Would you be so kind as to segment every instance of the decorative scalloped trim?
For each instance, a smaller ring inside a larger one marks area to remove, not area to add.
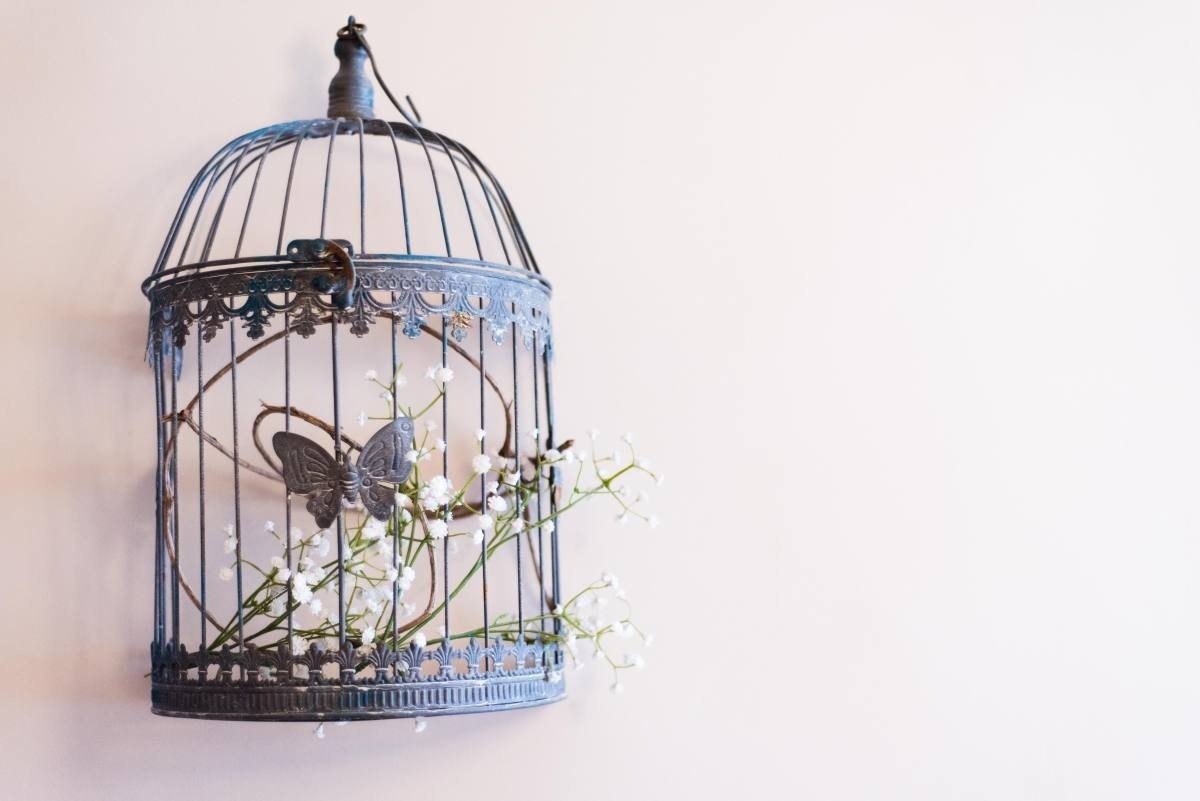
[[[416,338],[427,316],[440,316],[452,323],[452,335],[460,342],[466,335],[467,323],[474,318],[488,324],[492,340],[499,344],[514,325],[521,334],[526,347],[550,347],[549,290],[527,278],[464,268],[446,267],[416,267],[402,264],[366,262],[357,267],[358,279],[353,301],[347,309],[338,306],[314,285],[328,270],[316,267],[257,268],[218,275],[201,274],[174,278],[150,289],[152,338],[156,333],[168,336],[177,347],[182,347],[196,324],[204,341],[211,341],[228,320],[239,319],[251,341],[263,337],[277,315],[290,313],[290,330],[305,338],[311,336],[323,316],[332,315],[358,337],[366,334],[381,312],[397,315],[406,336]],[[425,295],[442,295],[442,303],[430,302]],[[389,293],[385,301],[373,293]]]

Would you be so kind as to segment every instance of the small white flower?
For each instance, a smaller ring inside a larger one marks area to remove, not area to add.
[[[627,512],[622,512],[621,514],[617,515],[615,519],[617,523],[623,525],[627,524],[629,520],[629,516]]]
[[[534,428],[530,430],[528,435],[531,439],[537,442],[539,434],[539,428]]]
[[[485,537],[485,533],[482,529],[478,529],[473,532],[472,539],[473,544],[478,545],[482,545],[484,541]]]
[[[515,471],[505,471],[502,475],[503,483],[509,486],[516,486],[519,480],[520,476],[519,472]]]
[[[369,419],[367,413],[364,411],[360,411],[357,416],[357,422],[360,427],[365,427]]]
[[[414,717],[414,733],[420,733],[425,731],[428,725],[426,720],[422,717]]]
[[[285,614],[286,606],[285,597],[281,595],[272,599],[269,609],[270,613],[273,617],[279,617]]]
[[[645,647],[649,647],[653,645],[654,640],[654,636],[652,633],[648,633],[643,636],[643,643]]]
[[[379,399],[389,403],[392,399],[391,391],[387,390],[381,390],[378,394]]]
[[[400,373],[397,373],[394,378],[394,386],[398,389],[407,385],[407,377]]]
[[[556,463],[562,459],[562,454],[556,448],[551,448],[543,453],[543,461],[547,463]]]
[[[439,540],[448,536],[448,524],[443,520],[436,520],[428,523],[429,534],[432,539]]]
[[[372,369],[368,369],[364,375],[365,380],[371,382],[378,380],[378,374],[376,370]]]
[[[522,518],[517,518],[513,520],[511,526],[511,530],[515,533],[521,533],[525,528],[525,522]]]
[[[655,482],[656,486],[657,486],[661,487],[663,483],[665,477],[661,474],[656,478]]]
[[[433,365],[426,370],[426,377],[436,382],[444,384],[450,382],[454,377],[454,373],[452,369],[447,366],[441,365]]]
[[[324,538],[316,547],[317,556],[323,557],[327,556],[330,550],[331,544],[330,540],[328,538]]]
[[[408,495],[397,492],[394,496],[395,507],[399,509],[410,509],[412,506],[412,501]]]
[[[554,521],[548,521],[542,525],[543,530],[548,534],[552,534],[556,530],[556,526]]]
[[[291,649],[293,654],[297,654],[306,650],[306,644],[303,638],[298,635],[293,635],[291,639]]]
[[[614,694],[618,695],[622,693],[624,689],[623,685],[619,682],[614,682],[610,687],[610,691]]]
[[[314,597],[308,603],[307,608],[312,615],[319,617],[323,610],[323,601],[318,597]]]
[[[640,669],[644,668],[645,662],[644,658],[641,655],[635,654],[626,656],[626,665],[627,665],[636,669]]]
[[[422,424],[427,432],[432,432],[437,429],[438,423],[432,420],[427,420]]]
[[[491,515],[484,514],[478,516],[479,525],[481,529],[491,529],[494,525],[494,520]]]
[[[576,458],[581,462],[587,462],[589,455],[588,451],[584,450],[579,450],[576,454]]]
[[[488,509],[499,514],[501,514],[508,511],[509,505],[507,501],[502,497],[497,495],[493,495],[488,498],[487,505]]]
[[[219,576],[222,581],[230,581],[234,576],[234,572],[231,568],[226,566],[227,567],[222,567],[219,571]]]
[[[298,603],[305,604],[309,602],[313,597],[313,593],[309,586],[305,574],[301,573],[297,573],[292,576],[292,589],[293,597]]]
[[[274,521],[268,520],[264,522],[264,532],[267,533],[274,534],[276,530]]]
[[[652,469],[652,464],[650,460],[642,458],[637,458],[634,463],[640,468],[648,471]]]
[[[399,571],[394,567],[389,567],[386,572],[386,578],[388,582],[395,582],[399,577]]]
[[[373,626],[369,626],[363,630],[361,639],[364,646],[371,644],[374,640],[377,632]]]
[[[367,541],[373,542],[382,539],[386,532],[386,523],[372,516],[363,527],[363,535]]]
[[[453,488],[449,480],[442,476],[433,476],[425,485],[420,488],[418,496],[421,507],[428,511],[434,511],[450,502],[453,492]]]
[[[405,457],[406,461],[415,464],[419,460],[420,456],[420,452],[415,449],[411,449],[405,453]]]
[[[427,638],[424,632],[419,631],[412,637],[412,642],[419,648],[425,648],[427,644]]]
[[[615,588],[619,586],[620,583],[618,577],[606,571],[601,574],[601,580],[606,587],[611,587]]]
[[[410,582],[414,581],[416,577],[416,572],[414,567],[405,565],[400,572],[401,578]]]
[[[627,444],[632,444],[634,440],[634,436],[631,432],[627,432],[622,436],[622,440]]]
[[[657,515],[652,515],[648,518],[647,522],[650,528],[654,529],[659,527],[660,521]]]
[[[238,542],[237,537],[229,537],[224,540],[223,549],[225,554],[230,554],[236,551]]]
[[[477,441],[482,442],[486,435],[486,430],[480,428],[475,431],[475,434]]]
[[[227,537],[234,537],[236,533],[235,525],[232,522],[223,527]]]
[[[485,454],[479,454],[472,458],[471,464],[474,473],[481,475],[487,473],[492,467],[492,463],[490,457]]]
[[[436,443],[436,447],[438,451],[443,452],[447,451],[447,444],[445,440],[439,438]]]

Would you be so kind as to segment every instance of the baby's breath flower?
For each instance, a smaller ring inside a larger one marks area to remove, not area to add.
[[[454,378],[454,373],[452,369],[443,365],[433,365],[428,368],[425,373],[426,377],[438,383],[446,384]]]
[[[646,522],[650,528],[654,529],[659,527],[660,521],[657,515],[650,515]]]
[[[318,597],[314,597],[308,602],[307,607],[310,613],[319,618],[323,610],[323,601]]]
[[[425,731],[428,725],[426,720],[422,717],[414,717],[414,733],[420,733]]]
[[[421,507],[427,511],[434,511],[450,502],[453,492],[453,487],[445,476],[434,476],[421,487],[418,493],[418,497]]]
[[[438,451],[443,452],[447,451],[447,444],[445,440],[439,438],[436,443],[436,447]]]
[[[490,457],[485,454],[478,454],[472,458],[471,464],[474,473],[481,475],[487,473],[492,467],[492,463]]]
[[[622,693],[624,689],[623,685],[619,682],[614,682],[610,687],[610,691],[614,694],[618,695]]]
[[[521,533],[525,528],[525,521],[521,518],[515,518],[512,523],[511,530],[515,533]]]
[[[423,426],[427,432],[431,432],[437,429],[438,423],[431,419],[424,421]]]
[[[498,495],[491,495],[487,501],[487,505],[488,509],[499,514],[501,514],[508,511],[509,506],[507,501],[502,497]]]
[[[286,562],[281,556],[272,556],[270,559],[270,563],[273,569],[278,570],[286,569]]]
[[[484,541],[485,537],[485,533],[483,529],[478,529],[473,532],[472,536],[472,540],[473,544],[478,545],[482,545]]]
[[[494,520],[491,515],[484,514],[478,516],[479,525],[481,529],[491,529],[494,525]]]
[[[622,437],[622,441],[628,444],[632,444],[634,437],[633,433],[627,431]]]
[[[372,369],[367,369],[364,374],[364,380],[371,382],[378,380],[378,374],[376,370]]]
[[[226,566],[219,569],[219,576],[222,581],[230,581],[234,576],[234,571],[230,567]]]
[[[475,434],[477,441],[482,442],[486,435],[486,430],[480,428],[475,431]]]
[[[429,535],[433,540],[439,540],[448,536],[448,524],[443,520],[435,520],[428,523]]]
[[[366,412],[360,410],[357,416],[357,422],[360,427],[365,427],[368,421],[368,416]]]
[[[423,631],[419,631],[412,637],[412,642],[419,648],[425,648],[427,644],[427,638]]]
[[[376,631],[373,626],[369,626],[363,630],[361,639],[364,646],[372,643],[376,636]]]

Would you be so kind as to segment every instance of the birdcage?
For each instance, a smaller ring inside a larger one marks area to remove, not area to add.
[[[551,369],[550,284],[543,278],[507,195],[490,170],[463,144],[424,126],[410,99],[399,102],[381,80],[362,27],[351,18],[334,43],[340,66],[330,86],[328,117],[275,125],[235,138],[214,155],[188,186],[144,290],[151,304],[148,354],[155,376],[157,446],[153,637],[151,649],[152,709],[161,715],[248,720],[343,720],[447,714],[539,705],[563,697],[562,652],[553,635],[559,587],[558,532],[550,525],[560,475],[540,458],[555,446]],[[369,66],[403,119],[395,123],[375,118]]]

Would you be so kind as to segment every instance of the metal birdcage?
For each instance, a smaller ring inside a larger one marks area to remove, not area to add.
[[[542,276],[509,199],[491,172],[461,143],[423,126],[410,100],[401,105],[374,72],[404,121],[375,119],[367,67],[376,68],[363,28],[352,20],[337,33],[338,72],[331,83],[329,117],[274,125],[234,139],[215,154],[189,185],[144,290],[151,303],[148,353],[155,374],[157,447],[154,618],[151,652],[153,711],[161,715],[248,720],[345,720],[459,713],[537,705],[560,699],[564,692],[554,610],[559,595],[558,534],[551,524],[557,473],[539,468],[537,457],[555,446],[548,283]],[[492,522],[492,507],[515,511],[503,532]],[[445,478],[470,464],[471,483],[456,488]],[[471,538],[446,536],[450,525],[475,530]]]

